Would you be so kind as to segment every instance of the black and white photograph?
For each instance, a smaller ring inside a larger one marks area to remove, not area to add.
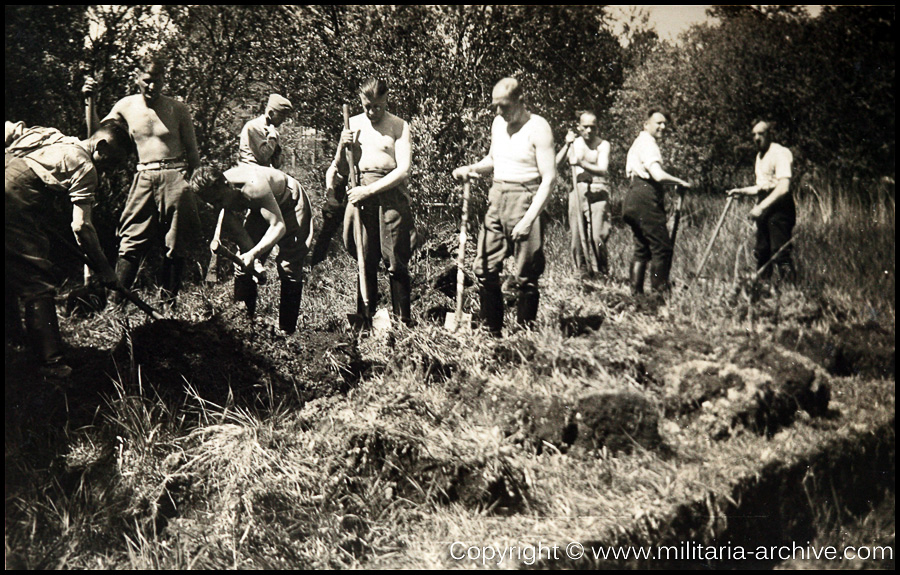
[[[895,5],[6,5],[5,10],[5,568],[18,570],[663,569],[893,570],[895,537]]]

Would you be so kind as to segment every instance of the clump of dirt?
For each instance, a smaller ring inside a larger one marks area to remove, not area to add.
[[[582,448],[586,454],[604,448],[610,452],[630,453],[636,444],[648,449],[658,448],[662,442],[658,430],[658,408],[642,396],[632,393],[606,393],[587,396],[571,404],[556,398],[548,402],[539,398],[522,399],[516,405],[517,409],[509,418],[505,426],[507,435],[514,442],[536,453],[542,453],[548,446],[564,454],[574,446]]]
[[[666,375],[663,401],[665,413],[670,417],[686,416],[699,419],[700,425],[713,439],[726,439],[739,429],[747,429],[753,432],[770,436],[794,421],[798,410],[806,411],[810,416],[827,416],[830,397],[830,385],[812,369],[770,346],[750,344],[739,348],[728,357],[715,361],[694,360],[676,365]]]
[[[876,323],[871,322],[864,324],[855,324],[849,325],[835,324],[831,326],[827,335],[816,331],[798,329],[793,327],[782,330],[778,335],[777,339],[780,344],[813,360],[833,375],[842,376],[858,375],[867,378],[895,379],[895,339],[891,333]]]
[[[634,393],[607,393],[592,395],[581,399],[576,406],[577,414],[578,435],[575,444],[590,450],[605,448],[612,452],[630,453],[636,444],[648,449],[654,449],[660,446],[662,442],[658,430],[659,408],[642,396]]]
[[[285,401],[303,402],[316,397],[346,391],[357,382],[370,367],[360,356],[353,341],[341,334],[316,331],[300,332],[289,338],[275,335],[266,326],[246,321],[226,322],[216,316],[207,321],[195,323],[169,319],[147,323],[126,332],[112,354],[117,366],[126,366],[132,383],[136,383],[139,374],[143,383],[149,382],[163,395],[181,395],[187,380],[204,399],[223,405],[231,393],[235,399],[255,401],[262,406]]]
[[[560,316],[559,321],[560,329],[564,336],[569,337],[574,337],[592,333],[600,328],[605,318],[602,315],[596,314],[581,316]]]
[[[419,503],[429,502],[447,503],[458,502],[469,508],[481,510],[490,510],[496,513],[514,513],[523,507],[526,501],[527,487],[523,471],[514,467],[505,457],[482,457],[470,454],[435,455],[425,448],[422,437],[409,432],[395,433],[383,428],[375,428],[351,435],[347,443],[347,458],[342,472],[350,478],[350,486],[358,481],[375,481],[387,487],[380,495],[388,499],[399,497]]]

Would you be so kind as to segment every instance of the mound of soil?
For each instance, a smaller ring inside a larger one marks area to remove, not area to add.
[[[811,416],[827,416],[830,397],[830,385],[812,369],[770,346],[746,345],[739,348],[729,357],[713,361],[695,360],[679,364],[670,369],[665,379],[664,398],[664,410],[668,417],[699,418],[702,427],[713,439],[724,439],[731,436],[739,427],[770,436],[793,422],[799,410],[805,411]]]
[[[161,320],[144,324],[128,332],[112,352],[117,366],[128,366],[132,383],[137,383],[138,374],[145,385],[148,381],[162,394],[181,395],[187,380],[203,398],[221,405],[232,394],[235,399],[255,401],[263,406],[284,401],[303,402],[316,397],[344,391],[356,383],[369,366],[359,355],[354,343],[339,333],[314,331],[300,332],[289,338],[274,335],[264,325],[235,322],[227,323],[217,316],[209,320],[194,324],[179,320]]]
[[[658,408],[641,396],[633,393],[605,393],[584,397],[572,405],[556,398],[549,402],[536,398],[518,401],[516,410],[507,421],[506,432],[514,441],[539,454],[549,445],[561,452],[566,452],[575,445],[588,452],[605,448],[610,452],[630,453],[636,444],[650,450],[661,446],[661,438],[658,431]]]
[[[833,324],[828,335],[815,331],[792,328],[784,329],[777,335],[780,344],[811,359],[826,369],[829,373],[839,376],[851,376],[856,375],[866,378],[895,379],[895,340],[893,335],[876,323],[845,325]]]

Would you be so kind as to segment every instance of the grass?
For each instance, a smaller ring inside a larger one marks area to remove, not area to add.
[[[631,233],[618,222],[611,241],[612,277],[582,284],[571,268],[564,220],[551,221],[538,325],[534,331],[515,331],[514,310],[507,310],[507,336],[498,342],[477,331],[452,334],[425,319],[430,308],[453,301],[429,288],[429,280],[451,261],[433,256],[442,243],[456,251],[453,225],[429,225],[431,234],[413,262],[416,327],[396,326],[390,334],[358,340],[345,328],[344,314],[355,308],[353,260],[336,252],[307,277],[299,333],[283,339],[270,328],[277,317],[277,282],[261,289],[257,320],[249,321],[230,299],[230,284],[189,285],[171,323],[153,324],[132,308],[104,310],[90,318],[61,318],[79,386],[64,397],[32,380],[20,350],[7,341],[6,432],[6,547],[8,568],[402,568],[471,567],[449,559],[449,543],[514,545],[659,537],[679,509],[716,495],[726,502],[739,482],[766,473],[767,466],[799,464],[830,445],[862,436],[894,419],[894,380],[836,376],[776,344],[785,329],[836,337],[835,327],[875,322],[894,346],[894,227],[892,195],[865,202],[846,191],[818,186],[798,192],[797,258],[800,284],[757,302],[749,298],[751,232],[742,203],[729,214],[703,278],[690,278],[724,204],[724,198],[689,196],[676,247],[673,272],[676,287],[664,308],[655,309],[631,298],[625,283]],[[666,401],[683,366],[738,362],[755,348],[775,350],[831,385],[830,417],[800,415],[767,437],[736,425],[721,442],[709,437],[702,417],[666,415]],[[561,417],[579,421],[586,397],[610,398],[638,394],[659,421],[660,449],[634,442],[628,450],[560,442]],[[837,524],[893,532],[893,515],[866,520],[865,510],[851,512],[844,506],[842,519],[825,521],[833,531]],[[565,318],[597,318],[598,330],[566,331]],[[467,289],[466,310],[477,311],[474,288]]]

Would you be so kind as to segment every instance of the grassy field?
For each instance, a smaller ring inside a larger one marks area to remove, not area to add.
[[[780,544],[786,541],[833,541],[840,532],[846,544],[892,544],[894,464],[894,194],[806,184],[797,191],[799,220],[795,242],[800,281],[752,299],[750,203],[735,202],[701,279],[691,277],[724,205],[724,198],[688,196],[674,256],[675,287],[666,305],[630,295],[625,281],[631,234],[619,221],[611,238],[612,276],[582,283],[570,264],[565,223],[552,208],[538,325],[534,331],[517,331],[509,310],[506,337],[496,341],[474,330],[450,334],[441,325],[454,300],[432,286],[455,257],[455,225],[429,221],[425,243],[413,259],[413,310],[419,325],[359,339],[347,329],[345,314],[355,309],[354,262],[335,244],[331,257],[307,275],[299,333],[286,338],[277,333],[277,282],[262,289],[257,319],[250,321],[230,297],[231,283],[189,285],[171,319],[152,322],[131,307],[60,320],[74,369],[74,388],[63,394],[32,379],[23,348],[6,341],[6,567],[131,569],[242,568],[445,568],[482,566],[480,560],[455,560],[451,545],[524,549],[543,544],[619,545],[687,541]],[[488,567],[530,566],[527,553],[517,557]],[[468,288],[466,310],[477,311],[475,289]],[[539,565],[573,567],[585,563],[542,561]],[[642,567],[659,563],[622,562],[614,565]]]

